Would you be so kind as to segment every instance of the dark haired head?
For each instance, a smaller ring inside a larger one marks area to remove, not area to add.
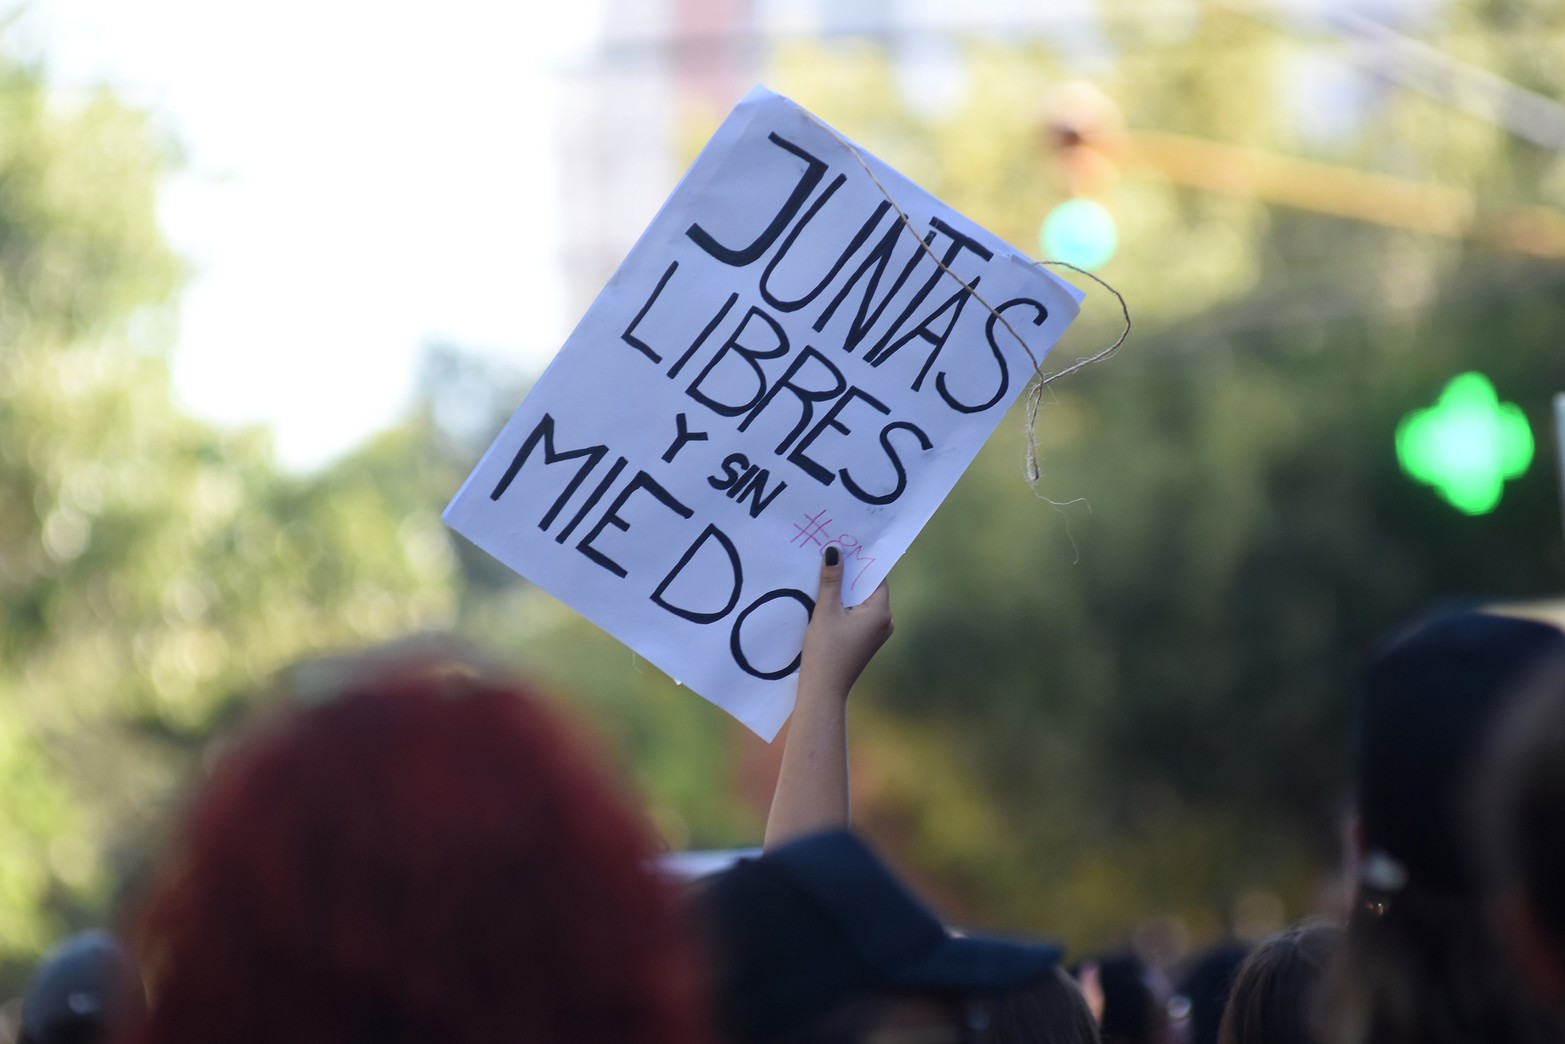
[[[1511,703],[1516,685],[1550,657],[1565,653],[1565,633],[1541,622],[1481,612],[1460,612],[1430,619],[1385,647],[1370,661],[1358,714],[1358,810],[1370,884],[1390,892],[1409,879],[1440,890],[1474,891],[1478,875],[1477,859],[1467,835],[1467,809],[1476,764]]]
[[[983,1029],[976,1035],[976,1044],[1099,1044],[1098,1026],[1087,1003],[1075,981],[1062,969],[1056,968],[1033,982],[999,995],[988,1005]]]
[[[666,887],[648,872],[653,838],[593,754],[525,685],[443,660],[339,665],[332,697],[271,724],[226,756],[195,802],[183,841],[151,890],[137,938],[153,999],[142,1044],[221,1040],[228,1044],[271,1044],[284,1040],[341,1044],[491,1044],[501,1041],[673,1044],[702,1039],[698,974]]]
[[[1320,924],[1302,927],[1275,937],[1262,944],[1244,960],[1235,977],[1219,1032],[1219,1044],[1315,1044],[1325,1038],[1318,998],[1327,967],[1341,946],[1344,931],[1335,925]]]
[[[1100,1033],[1104,1044],[1159,1044],[1168,1038],[1168,1022],[1166,999],[1154,986],[1153,972],[1140,958],[1130,953],[1121,953],[1103,957],[1094,962],[1102,995],[1103,1008],[1100,1021]]]
[[[1189,1002],[1189,1044],[1216,1044],[1220,1025],[1238,969],[1251,951],[1246,944],[1231,942],[1214,947],[1202,955],[1186,973],[1179,983],[1177,993]]]
[[[1539,622],[1495,614],[1465,611],[1429,620],[1382,650],[1369,665],[1359,716],[1359,810],[1362,847],[1360,885],[1332,1003],[1341,1041],[1392,1044],[1479,1040],[1536,1041],[1557,1039],[1558,1032],[1519,991],[1487,929],[1479,885],[1482,860],[1468,830],[1468,812],[1484,750],[1508,710],[1518,681],[1565,648],[1565,633]]]
[[[146,1012],[141,979],[126,949],[108,933],[94,930],[73,935],[55,946],[33,970],[22,998],[17,1044],[101,1044],[118,1034],[133,1032]]]
[[[1565,674],[1564,655],[1541,668],[1524,689],[1514,712],[1503,726],[1489,755],[1489,781],[1478,807],[1478,826],[1488,858],[1489,882],[1505,947],[1541,997],[1557,1007],[1565,1007]]]

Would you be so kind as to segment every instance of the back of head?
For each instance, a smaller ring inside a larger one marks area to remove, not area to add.
[[[1482,753],[1512,703],[1517,685],[1553,656],[1565,653],[1565,633],[1540,622],[1482,612],[1459,612],[1430,619],[1386,646],[1370,661],[1358,711],[1357,804],[1367,870],[1382,891],[1404,879],[1444,891],[1473,893],[1479,873],[1476,854],[1469,838],[1467,808]]]
[[[1320,1005],[1321,988],[1329,964],[1335,959],[1343,938],[1343,929],[1333,925],[1321,924],[1298,928],[1268,940],[1243,960],[1234,981],[1219,1029],[1219,1044],[1317,1044],[1325,1038],[1325,1025]]]
[[[372,1044],[521,1041],[671,1044],[700,1038],[699,983],[671,898],[647,866],[653,839],[590,752],[522,684],[440,660],[362,664],[329,699],[276,721],[226,756],[195,802],[184,837],[148,896],[138,936],[153,998],[144,1042],[215,1040],[243,1044],[285,1040]]]
[[[1554,1031],[1520,995],[1494,948],[1486,925],[1479,884],[1481,860],[1469,828],[1469,811],[1484,750],[1512,703],[1518,682],[1565,647],[1565,634],[1542,623],[1486,613],[1466,612],[1439,617],[1416,628],[1381,651],[1370,664],[1360,706],[1358,804],[1362,846],[1359,893],[1351,919],[1334,1008],[1342,1020],[1339,1032],[1346,1041],[1370,1040],[1406,1044],[1495,1039],[1521,1041],[1552,1038]]]
[[[1154,987],[1151,969],[1138,957],[1130,953],[1120,953],[1104,957],[1095,962],[1103,1002],[1100,1030],[1104,1044],[1160,1044],[1168,1039],[1168,1019],[1165,998]]]
[[[1530,680],[1490,751],[1490,777],[1478,812],[1480,835],[1486,842],[1488,886],[1508,953],[1521,968],[1539,995],[1557,1008],[1565,1007],[1565,682],[1564,656],[1552,660]]]
[[[46,954],[29,978],[22,1000],[17,1044],[102,1044],[118,1034],[133,1032],[146,1012],[141,980],[127,951],[115,939],[102,931],[88,931],[70,937]]]
[[[1230,942],[1215,947],[1203,953],[1182,977],[1176,992],[1189,1003],[1189,1044],[1217,1044],[1220,1025],[1238,970],[1251,951],[1246,944]]]
[[[1086,1000],[1074,980],[1062,969],[1056,969],[1026,985],[1004,992],[989,1003],[983,1029],[975,1035],[975,1044],[1099,1044],[1098,1027]]]

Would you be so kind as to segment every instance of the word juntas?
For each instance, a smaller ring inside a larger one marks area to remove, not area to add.
[[[734,270],[760,265],[755,288],[765,307],[750,303],[736,321],[732,319],[742,294],[733,290],[702,325],[691,308],[700,286],[713,280],[709,265],[672,260],[620,338],[675,381],[680,380],[721,328],[729,331],[684,387],[682,393],[721,418],[740,418],[735,429],[744,433],[762,416],[795,409],[798,415],[772,451],[825,487],[840,479],[848,493],[865,504],[886,505],[901,497],[909,481],[903,456],[914,446],[926,452],[934,446],[926,429],[909,419],[891,419],[892,408],[854,380],[813,343],[794,351],[787,330],[814,315],[806,330],[821,335],[857,293],[856,305],[845,324],[838,322],[828,344],[848,356],[868,342],[862,361],[876,370],[917,341],[924,358],[908,386],[921,394],[983,275],[961,273],[965,262],[991,262],[993,251],[937,217],[932,218],[922,245],[909,241],[908,230],[888,199],[877,203],[835,255],[821,250],[818,239],[854,225],[830,205],[848,178],[840,173],[814,196],[829,169],[827,163],[773,132],[768,141],[806,163],[795,187],[762,232],[747,245],[726,245],[696,221],[684,233],[708,258]],[[962,380],[941,368],[929,384],[942,405],[960,414],[980,413],[1006,402],[1012,381],[1008,361],[996,340],[1013,336],[1000,325],[1000,317],[1015,309],[1020,320],[1040,327],[1049,315],[1044,304],[1029,297],[1016,297],[998,305],[983,324],[989,354],[975,394],[973,359],[961,359]],[[848,436],[880,417],[875,436],[891,471],[871,479],[833,461],[824,463],[816,443],[829,433]],[[963,285],[931,301],[947,270],[961,274]],[[691,339],[683,347],[671,331],[683,327]],[[644,328],[655,323],[663,335],[655,343]],[[821,258],[831,258],[823,273],[818,266]]]

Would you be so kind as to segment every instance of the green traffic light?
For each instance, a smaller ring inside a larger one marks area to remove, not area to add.
[[[1500,402],[1492,384],[1482,373],[1468,372],[1451,379],[1434,406],[1407,414],[1398,425],[1395,450],[1403,469],[1413,478],[1431,485],[1457,509],[1471,516],[1491,512],[1501,498],[1504,481],[1524,475],[1533,458],[1534,442],[1528,422],[1517,404]]]
[[[1117,250],[1118,240],[1117,225],[1111,213],[1099,203],[1088,199],[1071,199],[1054,207],[1046,217],[1040,231],[1040,241],[1044,259],[1064,262],[1089,271],[1097,269],[1112,259]]]

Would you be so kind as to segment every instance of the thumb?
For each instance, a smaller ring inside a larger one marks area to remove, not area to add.
[[[821,605],[825,605],[840,609],[842,605],[841,589],[844,569],[841,560],[840,549],[835,545],[827,545],[822,556],[822,564],[817,602]]]

